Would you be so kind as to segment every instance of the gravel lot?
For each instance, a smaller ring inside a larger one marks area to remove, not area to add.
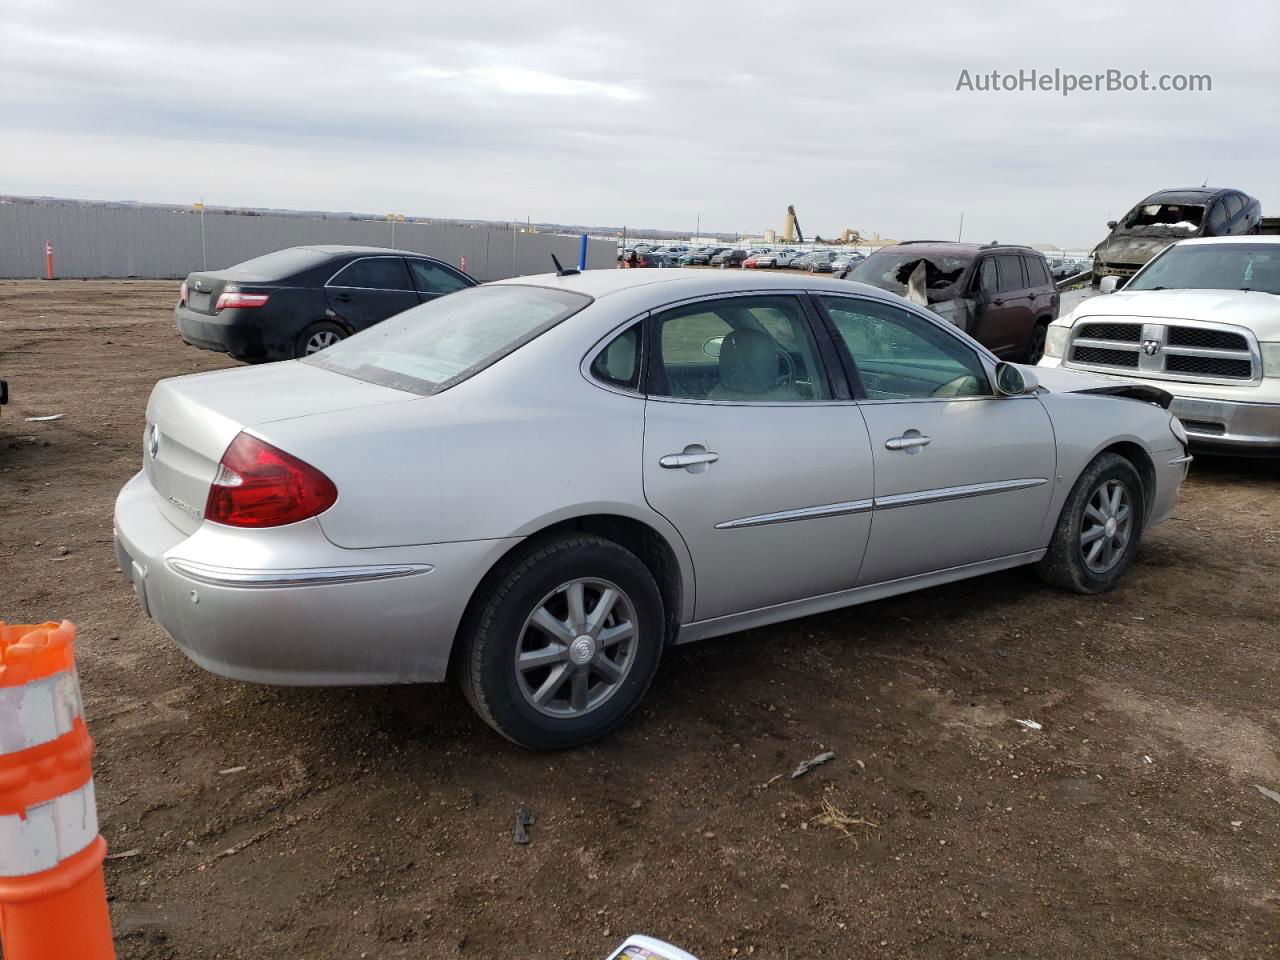
[[[0,368],[14,399],[0,414],[0,617],[16,623],[68,617],[80,627],[79,661],[95,755],[102,827],[115,856],[106,867],[121,958],[600,957],[632,930],[669,938],[706,959],[728,957],[1276,957],[1280,948],[1280,806],[1254,786],[1280,790],[1280,463],[1198,459],[1175,519],[1149,534],[1123,588],[1095,599],[1057,593],[1018,570],[671,651],[641,712],[609,741],[564,755],[532,755],[506,744],[474,717],[451,686],[337,690],[264,689],[220,679],[193,666],[139,610],[111,552],[111,507],[117,489],[139,466],[145,399],[156,378],[231,365],[230,359],[184,346],[172,328],[176,283],[100,281],[0,282]],[[525,804],[538,815],[527,848],[512,844],[514,815]],[[799,779],[775,778],[827,748],[837,757]],[[820,819],[824,811],[852,818],[843,832]],[[60,421],[28,424],[24,417],[61,413]]]

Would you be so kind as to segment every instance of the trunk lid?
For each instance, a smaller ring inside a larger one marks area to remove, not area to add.
[[[231,278],[221,273],[209,272],[191,273],[186,279],[187,293],[186,307],[193,312],[205,315],[215,315],[218,298],[228,284],[232,282]]]
[[[336,411],[420,399],[417,395],[362,381],[306,364],[290,362],[209,372],[159,381],[148,404],[143,442],[145,471],[166,518],[184,532],[193,533],[201,524],[209,491],[223,453],[239,431],[287,419],[322,415]]]

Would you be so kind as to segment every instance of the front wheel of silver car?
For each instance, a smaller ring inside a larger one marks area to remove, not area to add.
[[[1135,555],[1145,518],[1145,500],[1141,477],[1131,461],[1117,453],[1102,453],[1089,464],[1075,483],[1063,507],[1046,555],[1037,567],[1042,578],[1055,586],[1078,593],[1092,594],[1111,590],[1125,574]]]
[[[664,643],[663,606],[654,577],[636,556],[612,541],[583,534],[535,544],[506,564],[486,584],[464,628],[459,673],[465,695],[481,717],[509,740],[532,749],[560,749],[576,746],[606,735],[620,724],[641,700],[656,670]]]

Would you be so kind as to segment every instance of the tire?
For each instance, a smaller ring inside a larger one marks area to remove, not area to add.
[[[1036,322],[1029,338],[1023,362],[1028,365],[1036,365],[1043,356],[1047,337],[1047,332],[1049,321],[1041,319]]]
[[[482,719],[510,741],[533,750],[565,749],[591,742],[613,731],[634,710],[648,688],[657,669],[664,644],[665,623],[662,600],[652,573],[635,555],[612,541],[589,535],[572,535],[534,545],[494,577],[463,629],[459,678],[465,697]],[[590,624],[608,589],[617,592],[610,612],[601,622]],[[588,623],[576,618],[570,605],[576,584],[582,588],[580,606]],[[516,666],[519,654],[543,653],[522,671]],[[612,665],[613,680],[605,674],[604,659]],[[626,623],[631,624],[631,639],[615,639],[626,634]],[[610,645],[597,644],[613,630]],[[547,629],[548,618],[560,622]]]
[[[322,321],[306,327],[298,336],[295,342],[295,358],[299,359],[310,355],[346,338],[349,334],[347,330],[339,324],[329,321]]]
[[[1084,594],[1095,594],[1112,590],[1128,570],[1136,553],[1145,521],[1145,498],[1141,479],[1134,465],[1126,458],[1114,453],[1102,453],[1091,462],[1076,481],[1064,505],[1045,556],[1037,566],[1037,572],[1046,582],[1061,589]],[[1113,527],[1109,521],[1113,515],[1107,504],[1117,486],[1122,490],[1121,508],[1114,512],[1119,517]]]

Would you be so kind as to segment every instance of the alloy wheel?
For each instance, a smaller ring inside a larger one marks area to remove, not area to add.
[[[312,334],[307,340],[305,346],[305,354],[309,356],[318,352],[340,341],[342,337],[336,332],[329,330],[320,330]]]
[[[636,611],[630,597],[615,584],[601,579],[585,578],[564,583],[543,598],[524,623],[515,652],[514,665],[518,686],[526,702],[540,713],[559,718],[577,718],[598,709],[621,688],[635,662],[639,645]]]
[[[1079,540],[1081,552],[1086,566],[1093,573],[1102,574],[1111,570],[1119,563],[1131,538],[1133,511],[1128,487],[1121,480],[1111,479],[1105,481],[1094,490],[1085,507]]]

